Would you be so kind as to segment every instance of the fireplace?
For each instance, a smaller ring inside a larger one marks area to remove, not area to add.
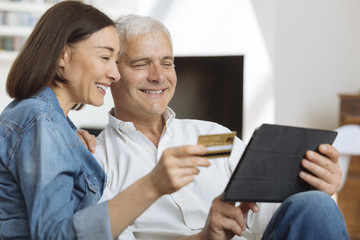
[[[242,138],[242,123],[243,101],[243,76],[244,56],[177,56],[175,59],[175,67],[178,78],[175,95],[169,105],[175,111],[177,118],[181,119],[188,118],[213,121],[225,126],[234,131],[237,131],[237,136]]]

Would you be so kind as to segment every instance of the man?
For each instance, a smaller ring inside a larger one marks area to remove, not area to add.
[[[309,192],[295,195],[284,202],[276,213],[279,204],[256,203],[243,203],[236,205],[220,201],[219,196],[223,191],[246,145],[236,137],[230,158],[220,158],[211,160],[211,167],[201,168],[199,174],[195,176],[192,182],[175,193],[164,195],[145,211],[119,238],[124,239],[230,239],[235,235],[240,235],[245,239],[260,239],[265,232],[264,238],[276,235],[280,237],[309,239],[310,232],[314,239],[343,239],[347,237],[344,221],[336,205],[330,197],[339,185],[341,176],[341,171],[337,163],[338,153],[331,145],[321,145],[320,151],[323,155],[308,151],[303,166],[316,176],[301,171],[300,177],[309,183],[315,188],[327,193]],[[95,156],[103,167],[108,177],[107,185],[102,200],[110,199],[138,179],[153,169],[166,148],[196,143],[198,135],[230,132],[227,128],[215,123],[205,121],[176,119],[173,111],[167,106],[174,94],[177,80],[173,62],[174,58],[170,34],[162,24],[152,18],[128,15],[117,19],[121,49],[118,66],[121,77],[120,81],[112,85],[111,89],[115,106],[109,113],[109,123],[99,136]],[[321,233],[318,229],[324,229]],[[312,221],[317,221],[315,225]],[[322,219],[326,215],[326,219]]]

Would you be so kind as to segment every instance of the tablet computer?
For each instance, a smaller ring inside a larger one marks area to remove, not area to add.
[[[264,124],[255,130],[246,148],[227,185],[224,193],[222,197],[222,201],[261,202],[281,202],[293,194],[304,191],[310,190],[311,186],[304,181],[299,176],[300,170],[304,170],[301,164],[307,150],[312,150],[318,152],[318,146],[323,143],[332,144],[336,137],[337,131],[313,129],[287,126],[268,124]]]

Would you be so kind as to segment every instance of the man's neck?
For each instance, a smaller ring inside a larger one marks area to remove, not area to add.
[[[118,119],[122,121],[128,121],[133,123],[136,129],[146,136],[157,148],[158,146],[165,122],[163,119],[162,115],[158,116],[134,117],[126,117],[122,115],[117,113],[115,109],[114,114],[114,116]]]

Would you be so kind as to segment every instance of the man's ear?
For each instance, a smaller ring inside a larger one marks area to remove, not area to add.
[[[66,44],[63,50],[61,56],[60,54],[59,67],[65,67],[65,66],[70,60],[71,52],[71,48]]]

